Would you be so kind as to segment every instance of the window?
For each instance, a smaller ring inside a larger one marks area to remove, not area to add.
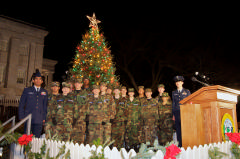
[[[24,84],[25,80],[25,71],[21,70],[18,70],[17,75],[17,83],[22,84]]]

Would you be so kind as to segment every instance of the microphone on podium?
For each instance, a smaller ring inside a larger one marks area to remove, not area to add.
[[[192,77],[191,80],[195,82],[197,82],[205,86],[211,86],[208,84],[203,82],[196,79],[196,77]]]

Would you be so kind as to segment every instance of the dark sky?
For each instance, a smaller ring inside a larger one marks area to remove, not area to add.
[[[4,5],[0,5],[0,14],[21,20],[44,27],[49,33],[45,40],[44,57],[59,61],[56,71],[55,79],[59,80],[63,72],[67,70],[68,64],[75,55],[74,51],[77,44],[80,43],[82,36],[89,28],[89,21],[85,15],[91,15],[95,11],[97,19],[101,20],[100,26],[111,48],[113,54],[115,53],[114,50],[118,45],[117,41],[125,39],[133,33],[143,33],[143,37],[148,34],[159,36],[159,39],[154,38],[153,43],[157,41],[159,42],[169,41],[171,47],[171,38],[174,43],[184,43],[188,48],[195,47],[203,47],[213,43],[218,43],[223,51],[216,55],[227,61],[218,65],[230,65],[229,69],[233,69],[238,79],[239,76],[237,71],[239,67],[239,25],[239,13],[235,4],[222,4],[218,3],[212,4],[207,3],[205,4],[200,3],[192,4],[164,4],[157,1],[153,2],[147,1],[128,4],[121,1],[112,3],[107,3],[81,2],[75,3],[66,1],[53,4],[49,4],[50,2],[39,2],[35,4],[27,3]]]

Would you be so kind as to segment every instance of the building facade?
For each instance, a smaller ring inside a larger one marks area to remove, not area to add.
[[[48,58],[43,58],[42,69],[41,75],[42,73],[43,77],[44,75],[45,77],[46,88],[49,92],[50,88],[50,84],[53,80],[53,75],[55,72],[55,66],[57,63],[57,61],[56,60],[46,59]]]
[[[57,61],[52,60],[43,58],[44,40],[48,33],[49,32],[40,27],[21,21],[14,19],[8,17],[0,16],[0,95],[6,97],[21,96],[22,92],[25,87],[31,86],[31,77],[33,73],[38,68],[48,79],[47,83],[51,82]]]

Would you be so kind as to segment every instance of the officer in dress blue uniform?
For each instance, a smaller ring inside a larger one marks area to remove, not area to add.
[[[181,123],[180,108],[180,104],[179,102],[191,94],[189,90],[184,88],[183,87],[184,81],[184,77],[182,76],[175,76],[174,79],[175,83],[177,87],[177,90],[173,91],[172,94],[172,106],[173,116],[173,120],[175,120],[175,124],[177,135],[177,139],[179,143],[179,147],[183,146],[182,145],[181,128]]]
[[[48,95],[48,91],[40,87],[43,82],[42,77],[40,73],[37,68],[36,73],[33,74],[32,78],[33,86],[31,87],[25,88],[20,99],[19,105],[19,109],[18,113],[19,115],[19,119],[21,120],[27,116],[27,115],[32,114],[31,126],[31,130],[34,136],[39,138],[41,134],[43,124],[45,123],[47,111]],[[26,124],[25,122],[24,129],[24,133],[26,133]]]

